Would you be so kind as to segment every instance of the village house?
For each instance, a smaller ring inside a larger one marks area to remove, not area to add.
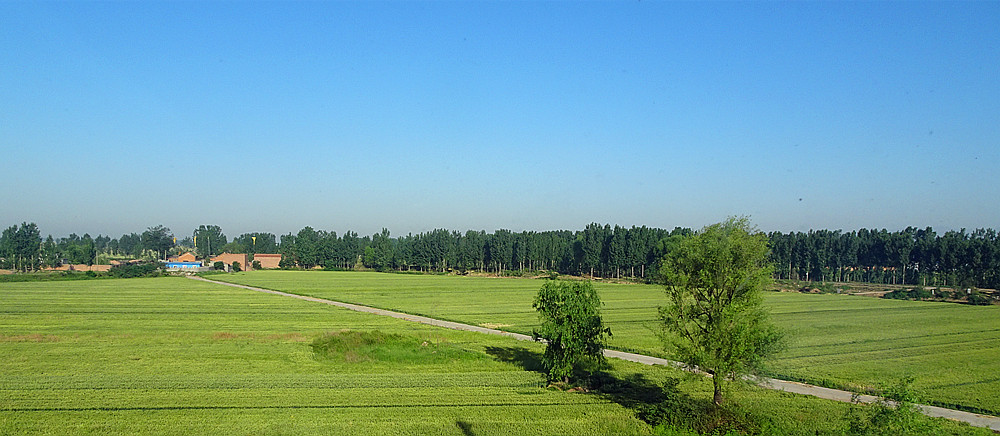
[[[259,262],[261,269],[276,269],[280,267],[280,262],[282,258],[282,254],[256,254],[252,257],[255,262]]]

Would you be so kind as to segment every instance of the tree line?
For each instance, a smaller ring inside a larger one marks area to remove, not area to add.
[[[369,269],[407,271],[481,271],[503,275],[531,271],[545,271],[605,278],[627,278],[652,281],[666,252],[694,231],[679,226],[671,230],[641,226],[624,227],[593,223],[581,230],[525,231],[497,230],[491,233],[480,230],[457,231],[441,229],[395,237],[386,229],[367,237],[348,230],[342,234],[308,227],[279,237],[267,232],[246,233],[229,240],[218,225],[202,225],[179,240],[165,226],[154,226],[141,233],[127,233],[118,238],[72,234],[65,238],[41,237],[36,224],[24,223],[7,228],[0,237],[0,267],[28,272],[43,266],[57,266],[61,262],[93,264],[102,256],[162,259],[169,254],[190,250],[204,258],[222,253],[282,253],[282,267],[348,269],[362,266]],[[775,278],[807,281],[862,282],[932,286],[1000,287],[1000,241],[993,229],[961,230],[939,234],[931,228],[908,227],[900,231],[865,229],[847,232],[839,230],[811,230],[807,232],[770,232],[768,238]]]
[[[939,234],[929,227],[922,229],[908,227],[902,231],[890,232],[886,230],[864,229],[848,232],[824,230],[812,230],[808,232],[780,233],[769,233],[770,256],[777,279],[844,282],[848,281],[925,286],[950,286],[996,288],[1000,287],[1000,240],[993,229],[978,229],[969,233],[964,229]]]
[[[671,231],[643,226],[627,228],[593,223],[581,231],[531,231],[515,232],[503,229],[490,233],[472,230],[462,232],[440,229],[393,238],[387,229],[368,237],[349,231],[339,236],[335,233],[306,227],[297,233],[282,236],[279,250],[283,257],[283,266],[309,268],[317,267],[336,268],[352,268],[358,265],[378,270],[423,271],[482,271],[500,274],[544,270],[570,274],[610,278],[643,278],[650,277],[669,245],[681,237],[692,234],[691,229],[677,228]]]

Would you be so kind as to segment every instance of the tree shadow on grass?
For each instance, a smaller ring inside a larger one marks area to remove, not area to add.
[[[574,372],[573,380],[578,384],[586,386],[590,395],[598,395],[633,410],[639,418],[653,425],[663,422],[664,418],[675,410],[683,413],[693,408],[689,405],[695,401],[677,389],[678,379],[668,378],[665,383],[659,384],[638,373],[627,375],[623,377],[598,369],[592,362],[588,362]],[[546,370],[542,362],[542,354],[523,347],[487,347],[485,352],[500,361],[516,364],[525,370],[545,374]]]
[[[641,373],[623,374],[609,372],[593,364],[583,364],[581,370],[576,370],[573,379],[579,384],[587,387],[589,395],[597,395],[633,411],[636,417],[654,426],[662,424],[675,427],[693,429],[700,432],[726,431],[730,429],[754,434],[756,426],[748,416],[741,416],[738,410],[726,407],[718,408],[709,400],[696,399],[678,389],[681,378],[667,377],[661,381],[651,380]],[[485,352],[500,361],[515,364],[528,371],[546,373],[542,360],[542,354],[523,347],[487,347]]]
[[[524,347],[497,347],[489,346],[484,350],[488,355],[492,356],[497,360],[518,365],[524,370],[533,372],[546,373],[542,360],[542,354],[531,351]]]
[[[463,435],[468,436],[473,436],[476,434],[472,430],[472,425],[464,421],[456,420],[456,425],[463,433]]]

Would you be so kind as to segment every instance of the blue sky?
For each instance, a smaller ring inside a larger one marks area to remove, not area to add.
[[[294,232],[303,227],[370,234],[386,226],[395,235],[438,229],[580,230],[588,223],[698,228],[733,215],[749,215],[762,230],[934,227],[938,230],[1000,226],[1000,2],[733,3],[729,2],[163,2],[0,2],[0,226],[36,221],[44,234],[123,234],[162,224],[185,236],[200,224],[218,224],[230,237],[250,231]]]

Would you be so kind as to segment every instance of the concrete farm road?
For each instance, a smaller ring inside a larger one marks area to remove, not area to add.
[[[191,279],[254,291],[273,294],[336,306],[356,311],[391,317],[409,321],[452,329],[511,337],[519,340],[533,341],[531,336],[478,326],[442,320],[360,305],[300,295],[243,285],[216,281],[194,276],[187,276]],[[851,402],[853,393],[846,391],[820,387],[801,383],[768,378],[758,378],[758,382],[762,387],[838,401]],[[917,405],[926,416],[941,417],[964,422],[977,427],[985,427],[1000,433],[1000,417],[984,415],[927,405]],[[684,366],[677,362],[651,356],[612,350],[604,350],[604,356],[650,365],[658,365],[678,367]],[[876,400],[874,396],[861,395],[860,400],[866,402],[872,402]]]

